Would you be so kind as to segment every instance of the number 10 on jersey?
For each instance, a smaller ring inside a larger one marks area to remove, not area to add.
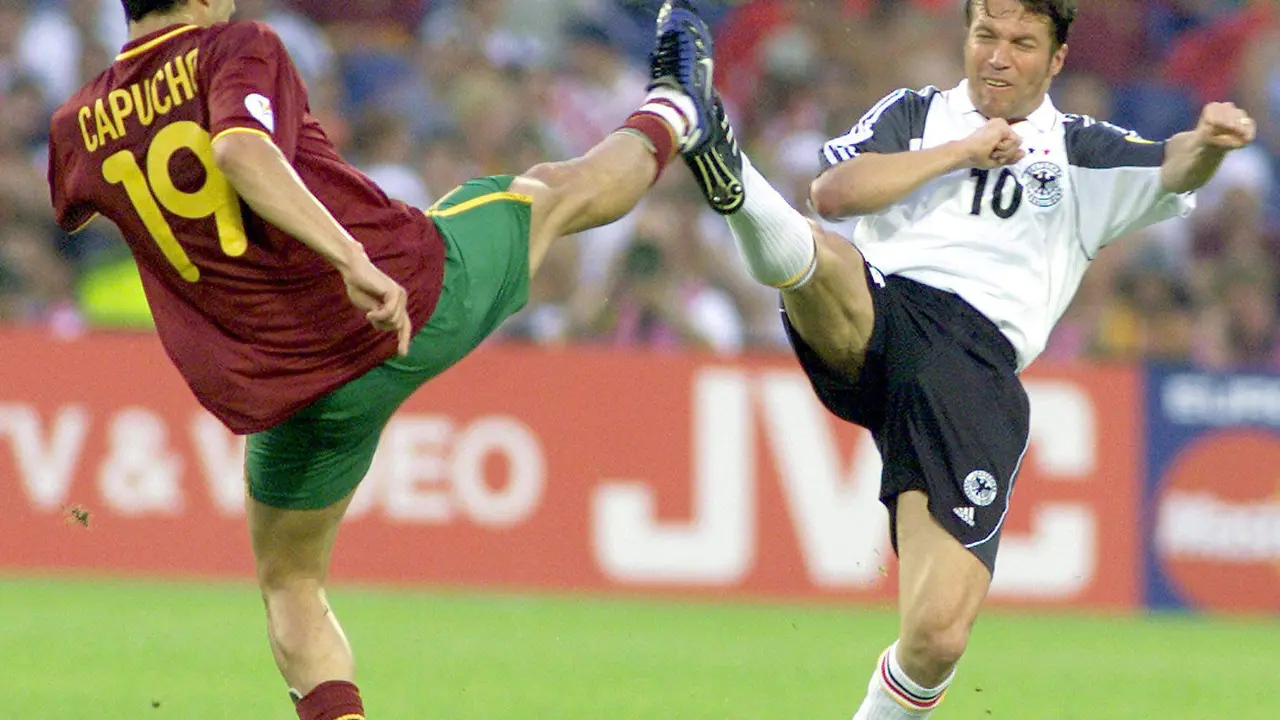
[[[1001,170],[992,190],[990,203],[992,212],[1001,219],[1007,219],[1013,216],[1021,205],[1023,189],[1011,170],[1006,167]],[[971,207],[970,214],[979,217],[982,213],[983,202],[991,171],[976,168],[971,171],[971,177],[976,178],[976,186]],[[1006,184],[1011,181],[1014,185],[1011,194],[1006,198]]]

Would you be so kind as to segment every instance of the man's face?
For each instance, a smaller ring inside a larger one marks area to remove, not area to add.
[[[972,19],[965,43],[965,65],[971,99],[978,110],[988,118],[1021,119],[1034,111],[1042,103],[1052,78],[1061,71],[1067,50],[1065,44],[1055,50],[1052,21],[1046,16],[1026,11],[1019,0],[975,0]]]

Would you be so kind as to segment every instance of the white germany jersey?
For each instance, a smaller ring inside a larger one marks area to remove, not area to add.
[[[1047,97],[1042,106],[1013,128],[1022,138],[1026,157],[1014,166],[988,171],[969,169],[940,176],[884,211],[859,218],[852,239],[870,264],[886,275],[899,275],[960,296],[995,323],[1012,344],[1022,370],[1043,351],[1052,328],[1068,306],[1091,259],[1111,240],[1147,225],[1191,212],[1194,196],[1167,193],[1160,182],[1165,143],[1146,141],[1132,132],[1086,117],[1060,113]],[[931,148],[966,137],[987,122],[969,98],[967,82],[951,90],[899,90],[883,98],[848,133],[824,144],[822,155],[824,169],[864,153],[891,153]]]

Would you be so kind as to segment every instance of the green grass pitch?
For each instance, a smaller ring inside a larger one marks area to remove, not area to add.
[[[373,720],[421,718],[492,720],[508,718],[605,719],[849,719],[858,702],[876,656],[895,634],[894,615],[889,610],[856,606],[740,605],[652,600],[510,596],[337,587],[331,595],[356,649],[367,707]],[[0,580],[0,693],[7,718],[50,720],[93,718],[203,720],[217,718],[287,719],[294,717],[267,650],[259,598],[248,585],[8,578]],[[1280,620],[1233,620],[1186,617],[1093,617],[1000,611],[983,616],[951,692],[936,719],[1161,720],[1221,718],[1271,720],[1280,717]]]

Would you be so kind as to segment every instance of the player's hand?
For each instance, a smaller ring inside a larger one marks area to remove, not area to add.
[[[963,140],[966,156],[966,167],[982,169],[991,169],[1015,164],[1025,156],[1025,152],[1021,148],[1022,140],[1004,119],[996,118],[987,121],[985,125]]]
[[[1255,139],[1257,131],[1256,124],[1246,112],[1230,102],[1208,103],[1203,109],[1197,125],[1196,132],[1204,145],[1224,150],[1235,150],[1250,144]]]
[[[359,252],[342,274],[349,298],[355,306],[366,313],[366,318],[378,330],[397,333],[398,341],[398,351],[401,356],[407,355],[412,337],[412,324],[407,312],[407,294],[403,287],[386,275],[373,264],[364,252]]]

